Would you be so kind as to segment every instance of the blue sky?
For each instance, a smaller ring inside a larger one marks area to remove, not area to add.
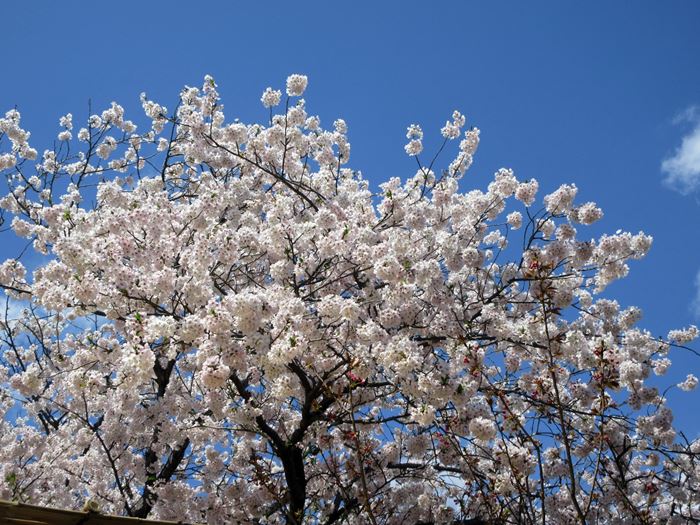
[[[327,125],[339,116],[347,120],[352,148],[351,165],[377,185],[392,176],[412,176],[416,164],[403,153],[405,127],[414,121],[426,130],[427,150],[438,141],[440,127],[455,108],[482,130],[482,142],[474,163],[461,188],[484,187],[496,169],[510,166],[520,178],[537,178],[546,193],[564,182],[576,183],[581,201],[594,200],[604,208],[605,218],[584,237],[622,229],[654,235],[654,245],[648,258],[633,263],[630,277],[611,286],[608,293],[625,305],[638,305],[645,314],[641,324],[657,334],[700,320],[700,256],[698,227],[700,212],[700,46],[700,1],[472,2],[463,1],[307,2],[83,2],[1,2],[3,42],[0,110],[17,106],[40,151],[52,141],[61,115],[72,111],[78,123],[87,113],[88,98],[97,111],[116,99],[135,117],[140,111],[139,92],[171,107],[183,85],[200,85],[205,73],[215,76],[229,117],[249,121],[266,119],[258,98],[266,86],[282,87],[288,73],[306,73],[311,83],[305,95],[310,112],[318,114]],[[700,424],[692,418],[691,404],[700,402],[700,394],[671,393],[681,426],[697,435]],[[674,377],[700,368],[700,359],[677,354]],[[2,258],[17,255],[20,246],[3,235],[0,247]]]

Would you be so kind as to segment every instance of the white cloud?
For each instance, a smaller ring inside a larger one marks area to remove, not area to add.
[[[700,189],[700,106],[691,106],[675,117],[673,123],[678,124],[689,122],[693,124],[693,129],[683,137],[680,145],[673,155],[663,160],[660,168],[666,175],[664,181],[667,185],[685,195]]]
[[[700,319],[700,270],[696,275],[694,285],[695,283],[695,296],[691,304],[691,308],[693,313],[697,319]]]
[[[22,311],[29,306],[27,301],[14,299],[4,294],[0,294],[0,321],[4,322],[6,317],[8,321],[15,321],[22,317]]]
[[[700,118],[700,105],[692,105],[687,108],[678,114],[673,118],[672,123],[676,125],[686,123],[697,123]]]

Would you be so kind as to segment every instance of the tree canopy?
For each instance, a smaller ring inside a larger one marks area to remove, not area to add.
[[[423,158],[423,129],[408,127],[406,153],[417,159],[414,175],[389,179],[373,191],[360,172],[350,169],[346,122],[337,119],[329,130],[306,111],[304,75],[291,75],[283,92],[268,87],[260,99],[270,115],[260,124],[226,120],[214,79],[207,77],[202,88],[185,87],[174,112],[141,95],[148,122],[141,133],[116,102],[75,130],[72,115],[62,116],[55,146],[38,155],[15,109],[0,119],[0,164],[9,188],[0,202],[17,235],[29,239],[34,265],[15,257],[0,264],[0,284],[9,296],[1,329],[0,498],[75,509],[92,502],[104,511],[135,517],[215,523],[423,524],[454,523],[684,523],[700,519],[700,444],[672,428],[672,414],[654,376],[666,373],[671,348],[682,348],[698,334],[695,327],[672,331],[662,339],[637,326],[640,309],[622,306],[602,293],[608,284],[627,275],[629,260],[642,258],[651,247],[651,236],[622,232],[582,241],[579,232],[603,216],[596,204],[576,202],[577,186],[565,184],[540,200],[537,180],[519,181],[511,169],[499,169],[485,191],[458,189],[479,144],[480,134],[457,110],[441,130],[444,141],[435,156]],[[692,390],[698,381],[691,373],[678,388]]]

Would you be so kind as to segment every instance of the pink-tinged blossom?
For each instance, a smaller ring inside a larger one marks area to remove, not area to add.
[[[287,77],[286,89],[287,95],[292,96],[301,96],[304,92],[308,84],[308,80],[306,76],[298,74],[294,74]]]
[[[522,225],[522,215],[519,211],[514,211],[507,215],[506,220],[512,229],[519,229]]]
[[[562,185],[554,192],[544,197],[545,206],[548,212],[554,214],[558,214],[566,212],[572,208],[574,199],[578,191],[576,186],[572,184],[573,185]]]
[[[415,156],[421,153],[423,149],[422,139],[423,137],[423,132],[420,126],[413,124],[407,128],[406,138],[410,139],[404,149],[409,156]]]
[[[4,170],[10,168],[14,166],[16,161],[14,154],[8,153],[0,155],[0,170]]]
[[[688,374],[685,380],[677,385],[681,390],[685,391],[689,391],[693,390],[697,387],[698,383],[698,378],[692,374]]]
[[[406,153],[410,156],[416,156],[422,152],[423,148],[422,142],[418,138],[410,141],[405,147]]]
[[[460,112],[455,110],[452,116],[452,121],[447,121],[445,125],[441,130],[441,133],[444,138],[451,140],[458,138],[460,136],[461,130],[465,123],[465,117]]]
[[[603,211],[592,202],[588,202],[571,211],[570,214],[571,219],[585,225],[589,225],[601,219],[603,215]]]
[[[73,114],[69,113],[59,118],[59,125],[64,128],[70,131],[73,127],[73,122],[72,124]]]
[[[474,438],[483,441],[487,441],[494,438],[496,434],[496,425],[492,420],[484,417],[476,417],[469,422],[469,431]]]
[[[222,387],[228,379],[231,373],[230,368],[222,363],[218,357],[210,357],[202,364],[201,379],[202,382],[207,388],[214,389]]]
[[[269,108],[279,105],[281,98],[281,90],[274,90],[269,87],[262,93],[261,101],[264,107]]]
[[[698,329],[695,325],[690,325],[688,328],[682,329],[671,330],[668,334],[667,338],[679,344],[685,344],[690,342],[697,338],[700,333]]]
[[[516,189],[515,194],[516,199],[522,202],[527,206],[531,206],[535,199],[536,194],[538,190],[539,186],[538,182],[533,179],[529,181],[524,183],[520,183]]]

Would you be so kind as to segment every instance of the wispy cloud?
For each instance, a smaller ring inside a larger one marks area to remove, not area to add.
[[[5,317],[9,321],[15,321],[22,317],[23,310],[28,307],[28,301],[14,299],[8,296],[4,292],[0,296],[0,321],[5,321]]]
[[[700,319],[700,270],[696,275],[694,285],[695,283],[695,295],[691,304],[692,313],[693,313],[696,319]]]
[[[661,165],[661,170],[666,174],[664,181],[667,185],[682,194],[686,195],[700,189],[700,106],[691,106],[676,116],[673,121],[676,125],[691,124],[691,130],[681,139],[681,144],[676,150],[673,155],[664,159]]]

